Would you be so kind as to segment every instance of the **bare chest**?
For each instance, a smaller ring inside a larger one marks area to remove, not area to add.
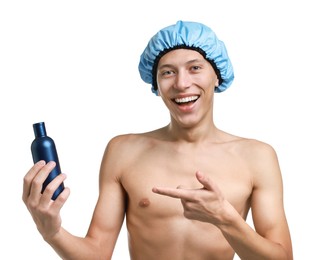
[[[122,175],[122,184],[128,196],[128,212],[138,216],[142,214],[151,216],[151,218],[164,217],[170,217],[182,214],[183,209],[179,200],[159,195],[152,192],[152,188],[158,186],[175,188],[179,186],[190,189],[197,189],[203,187],[197,180],[195,176],[196,171],[201,171],[217,184],[227,200],[238,210],[240,214],[245,214],[248,210],[248,202],[252,191],[251,180],[251,174],[247,165],[240,157],[227,153],[219,153],[212,151],[189,153],[182,153],[172,152],[159,154],[155,152],[148,153],[141,157]]]

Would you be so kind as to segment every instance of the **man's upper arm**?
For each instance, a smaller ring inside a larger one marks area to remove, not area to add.
[[[265,144],[260,144],[258,149],[256,149],[256,157],[255,155],[253,182],[254,188],[251,201],[251,208],[253,217],[253,221],[256,231],[262,236],[270,240],[283,246],[286,251],[290,254],[292,251],[291,241],[287,222],[284,210],[283,197],[283,186],[281,173],[276,153],[273,148]]]
[[[99,197],[96,205],[91,223],[87,235],[89,237],[99,244],[104,256],[111,257],[119,233],[124,219],[126,202],[125,203],[126,196],[124,191],[120,182],[121,167],[117,153],[119,153],[119,143],[113,139],[108,145],[104,154],[101,165],[99,181]]]

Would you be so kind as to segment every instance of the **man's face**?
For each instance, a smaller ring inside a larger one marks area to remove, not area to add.
[[[162,57],[158,63],[157,74],[158,95],[160,95],[171,114],[172,120],[174,120],[185,127],[192,127],[204,118],[210,118],[212,121],[214,87],[218,86],[218,79],[211,64],[197,51],[185,49],[178,49],[169,52]]]

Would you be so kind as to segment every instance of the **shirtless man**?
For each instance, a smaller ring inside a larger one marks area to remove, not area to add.
[[[221,92],[228,88],[233,80],[233,70],[223,42],[219,41],[211,29],[200,23],[178,21],[175,25],[164,28],[152,38],[141,56],[139,70],[143,81],[152,84],[152,91],[162,98],[170,113],[170,123],[166,126],[151,132],[118,136],[111,140],[106,148],[101,165],[99,184],[99,196],[87,234],[83,238],[72,235],[61,226],[60,210],[69,196],[69,189],[65,188],[55,201],[51,200],[53,192],[65,178],[65,174],[59,174],[47,187],[41,195],[42,183],[53,168],[55,163],[37,162],[24,177],[23,199],[45,241],[51,245],[61,258],[75,260],[110,259],[125,216],[127,223],[129,248],[131,259],[162,260],[167,259],[184,260],[227,259],[231,260],[236,252],[243,259],[270,259],[277,260],[293,258],[291,240],[283,205],[283,184],[276,153],[270,145],[256,140],[246,139],[226,133],[217,128],[213,121],[213,92]],[[253,215],[254,231],[245,221],[250,207]]]

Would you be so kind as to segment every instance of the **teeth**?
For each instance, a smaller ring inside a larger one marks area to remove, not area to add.
[[[189,102],[194,101],[199,98],[197,97],[199,96],[189,96],[191,97],[177,98],[176,97],[175,102],[178,103],[185,103]]]

